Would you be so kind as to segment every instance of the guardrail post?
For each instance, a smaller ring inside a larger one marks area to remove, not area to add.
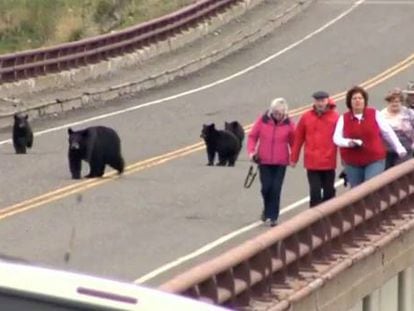
[[[379,289],[376,289],[375,291],[368,295],[363,298],[362,310],[365,311],[376,311],[380,310],[380,300]]]
[[[275,285],[279,284],[283,284],[285,282],[287,274],[286,251],[285,244],[281,241],[279,241],[276,243],[270,248],[271,258],[272,271],[275,270],[276,272],[272,274],[271,278],[273,278],[271,282]],[[280,269],[273,269],[273,266],[275,266],[278,264],[280,265]]]
[[[223,292],[227,294],[230,298],[228,303],[225,305],[232,306],[235,304],[235,289],[234,278],[232,270],[227,270],[217,275],[216,278],[217,287]],[[219,300],[221,300],[219,294]]]
[[[263,296],[270,293],[271,287],[271,277],[272,271],[271,262],[271,258],[269,249],[265,249],[250,260],[249,265],[250,263],[250,269],[252,274],[261,274],[261,281],[255,284],[252,288],[252,293],[256,296]]]
[[[411,311],[412,309],[412,300],[411,296],[412,288],[412,268],[410,267],[405,270],[401,271],[398,275],[398,311]]]
[[[250,269],[249,264],[246,260],[237,266],[233,269],[233,273],[235,281],[235,289],[238,293],[234,300],[235,307],[244,307],[249,305],[251,296],[251,286]],[[245,287],[245,290],[240,292],[239,293],[238,287]]]
[[[412,298],[411,299],[411,308],[412,306],[411,311],[414,307],[414,266],[412,266],[409,271],[411,272],[409,272],[411,275],[411,289],[410,294]]]
[[[200,300],[207,301],[205,302],[216,304],[218,303],[218,296],[217,285],[213,279],[211,278],[210,278],[198,285],[200,296]]]

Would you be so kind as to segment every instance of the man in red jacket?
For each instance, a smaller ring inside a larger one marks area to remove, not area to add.
[[[335,128],[339,115],[336,110],[336,105],[327,92],[323,91],[318,91],[313,94],[314,101],[312,109],[303,114],[296,128],[294,142],[291,154],[291,166],[295,167],[300,155],[302,145],[305,144],[304,149],[304,165],[307,170],[307,174],[310,192],[310,206],[312,207],[335,196],[335,189],[334,185],[335,179],[335,171],[337,163],[337,146],[334,144],[333,139]]]

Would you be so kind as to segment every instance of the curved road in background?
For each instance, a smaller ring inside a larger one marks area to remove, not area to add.
[[[27,156],[15,156],[9,141],[9,133],[0,133],[1,178],[0,183],[0,245],[2,254],[58,267],[128,280],[134,280],[229,233],[245,228],[245,232],[206,253],[158,275],[154,273],[138,280],[151,285],[158,284],[172,275],[268,228],[262,225],[251,224],[257,221],[261,211],[258,180],[249,191],[241,188],[249,165],[244,150],[235,168],[206,167],[206,156],[198,137],[202,124],[213,122],[222,128],[224,121],[238,120],[247,126],[266,108],[272,98],[282,96],[287,98],[293,111],[299,113],[310,100],[310,96],[315,90],[324,89],[333,94],[339,94],[351,86],[368,80],[372,104],[382,108],[384,94],[394,86],[404,87],[407,81],[414,78],[414,42],[412,38],[413,3],[408,1],[367,1],[355,6],[349,1],[318,1],[307,11],[262,40],[202,71],[158,89],[141,94],[135,98],[119,100],[106,107],[75,112],[58,119],[34,124],[35,130],[41,134],[36,137],[34,148]],[[67,125],[75,122],[75,129],[98,124],[114,127],[122,138],[124,156],[128,165],[126,176],[76,182],[70,180],[67,164]],[[282,206],[299,205],[307,195],[305,171],[300,166],[288,170],[283,193]],[[71,259],[65,263],[64,256],[69,250]],[[339,107],[343,111],[343,101],[338,101]],[[183,92],[189,92],[181,96],[172,96]],[[282,217],[290,217],[291,213],[285,213]]]

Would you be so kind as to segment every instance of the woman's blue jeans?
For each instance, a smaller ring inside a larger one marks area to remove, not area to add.
[[[345,171],[347,175],[348,181],[352,188],[378,175],[384,171],[385,167],[385,159],[383,160],[379,160],[363,166],[356,166],[345,164]]]

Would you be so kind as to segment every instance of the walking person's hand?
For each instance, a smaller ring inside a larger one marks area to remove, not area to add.
[[[348,146],[352,148],[354,147],[358,147],[362,146],[362,140],[358,139],[352,139],[349,141],[349,145]]]
[[[398,152],[398,156],[401,158],[403,158],[407,155],[407,151],[404,149],[405,150],[400,150],[402,151]]]
[[[291,160],[290,165],[293,169],[294,168],[296,167],[296,162],[292,162]]]

